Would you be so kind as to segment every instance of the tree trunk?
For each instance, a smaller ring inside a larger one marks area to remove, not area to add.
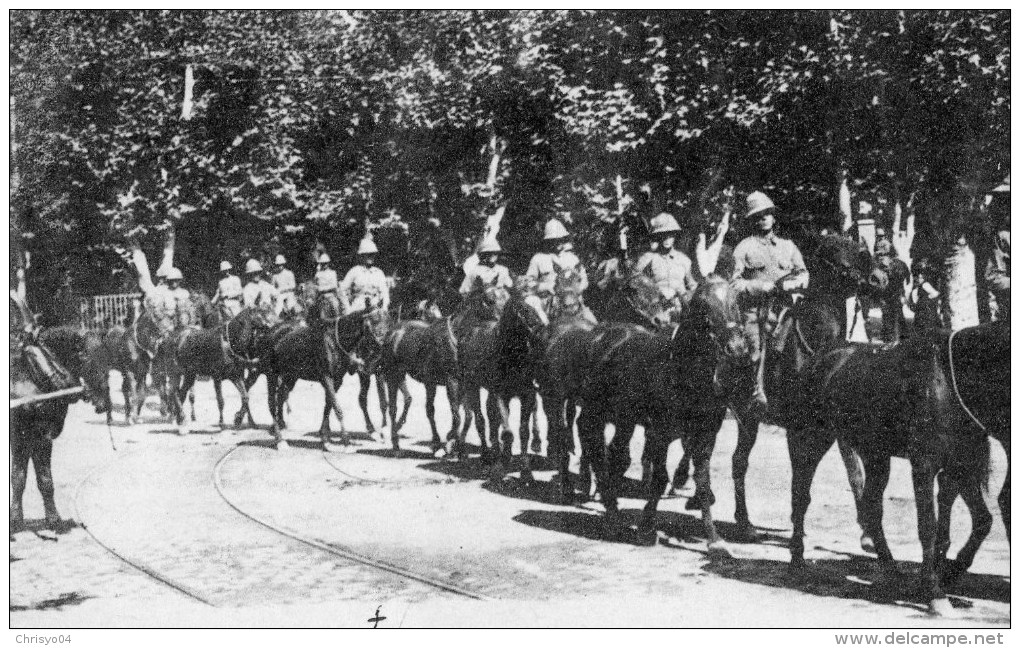
[[[954,247],[953,252],[944,260],[944,275],[945,279],[943,294],[946,321],[951,329],[955,330],[979,324],[975,261],[975,256],[963,238]]]

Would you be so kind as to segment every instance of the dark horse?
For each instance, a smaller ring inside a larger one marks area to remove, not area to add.
[[[459,328],[465,332],[459,336],[459,356],[462,379],[462,391],[466,413],[458,443],[458,454],[463,458],[467,428],[474,417],[483,450],[483,462],[492,461],[497,480],[512,458],[513,433],[509,423],[509,402],[514,398],[520,399],[520,436],[525,465],[521,475],[525,479],[532,479],[528,451],[531,415],[536,405],[535,373],[544,353],[545,327],[548,321],[539,299],[515,290],[498,295],[494,303],[500,304],[498,320],[479,320],[471,324],[467,318]],[[491,429],[491,456],[486,435],[486,424],[481,405],[481,388],[485,388],[489,394],[486,408]]]
[[[446,439],[454,439],[460,426],[460,386],[457,342],[450,317],[442,317],[429,323],[417,320],[410,320],[399,323],[388,335],[383,346],[380,367],[389,391],[389,414],[392,422],[392,442],[394,450],[399,450],[399,431],[405,422],[411,402],[406,385],[406,375],[424,384],[426,391],[425,407],[432,434],[432,449],[434,453],[442,452],[443,442],[438,433],[435,418],[435,399],[438,385],[444,385],[451,410],[451,429]],[[397,418],[397,392],[404,393],[404,410]]]
[[[867,530],[872,534],[880,566],[888,573],[895,573],[895,563],[884,534],[882,523],[883,493],[888,482],[892,456],[906,457],[910,462],[918,517],[918,534],[922,546],[921,591],[932,612],[938,614],[951,610],[939,572],[950,582],[968,569],[992,522],[982,495],[989,469],[988,429],[1003,437],[1008,434],[1009,406],[1009,327],[994,324],[955,335],[943,331],[916,337],[888,349],[858,343],[819,355],[803,373],[799,413],[787,421],[788,442],[793,470],[792,503],[794,529],[791,544],[791,569],[804,569],[804,520],[810,500],[810,485],[820,459],[837,439],[852,447],[864,461],[865,481],[862,505]],[[963,496],[972,513],[972,530],[954,565],[944,565],[949,543],[949,510],[958,493]],[[970,363],[957,368],[956,359],[983,357],[992,364],[987,368]],[[937,477],[940,485],[937,517],[934,485]],[[961,383],[969,386],[966,392],[960,390]]]
[[[846,300],[883,283],[883,274],[871,268],[871,258],[866,252],[862,254],[858,244],[845,236],[829,235],[815,239],[806,259],[810,272],[810,286],[795,304],[788,295],[774,295],[772,305],[778,320],[766,343],[765,388],[769,401],[768,412],[764,415],[742,399],[729,402],[738,422],[738,440],[732,459],[735,501],[735,518],[738,536],[746,540],[754,540],[758,535],[748,516],[745,484],[750,454],[756,441],[760,422],[765,418],[784,426],[787,416],[796,413],[799,374],[811,357],[832,348],[846,344]],[[855,499],[859,501],[863,488],[863,478],[858,460],[844,443],[839,445]],[[677,490],[688,477],[686,453],[674,477],[673,491]],[[861,545],[870,549],[871,538],[864,532]],[[699,492],[687,504],[696,504]]]
[[[23,399],[37,399],[45,394],[75,386],[79,380],[84,381],[86,399],[92,400],[98,412],[103,413],[103,387],[100,376],[92,372],[83,361],[90,343],[82,331],[68,327],[44,330],[36,342],[16,331],[16,322],[32,322],[31,314],[23,303],[11,309],[10,394],[12,401]],[[68,397],[11,405],[9,437],[11,454],[11,483],[12,495],[9,520],[11,536],[24,528],[24,513],[22,503],[30,461],[34,467],[38,489],[43,499],[46,527],[61,532],[65,527],[55,505],[51,463],[53,442],[61,434],[69,404],[80,397],[72,395]],[[41,372],[39,363],[30,358],[34,353],[37,358],[41,353],[50,371]],[[73,374],[72,366],[82,373]]]
[[[255,366],[260,361],[256,354],[262,349],[261,339],[277,321],[273,312],[259,309],[246,309],[227,322],[210,329],[183,328],[176,331],[160,345],[168,349],[169,360],[168,367],[173,413],[179,426],[184,424],[182,401],[188,395],[198,376],[208,376],[213,379],[219,414],[219,425],[224,426],[223,409],[224,405],[220,381],[229,380],[234,384],[242,398],[242,407],[235,416],[234,425],[240,425],[246,413],[252,424],[245,377],[246,370]]]
[[[710,549],[720,542],[711,514],[710,459],[726,410],[725,387],[719,382],[722,375],[734,376],[752,371],[752,346],[744,329],[738,325],[739,315],[728,282],[714,277],[700,285],[681,315],[678,327],[671,336],[652,332],[632,324],[600,324],[590,331],[564,335],[570,351],[558,355],[549,363],[550,373],[561,388],[560,393],[581,400],[582,410],[578,423],[583,452],[590,457],[606,509],[606,530],[612,536],[618,532],[617,493],[630,462],[629,443],[636,425],[643,424],[653,473],[647,492],[648,501],[638,535],[643,542],[654,541],[657,504],[669,479],[666,470],[666,450],[671,442],[680,438],[695,464],[695,480],[703,496],[699,498]],[[604,429],[610,421],[617,427],[606,457]]]
[[[331,411],[335,412],[340,423],[342,444],[349,445],[349,437],[344,425],[342,409],[336,399],[336,393],[345,375],[356,372],[364,363],[362,357],[370,357],[378,353],[378,346],[365,319],[370,311],[358,311],[329,321],[313,318],[307,326],[296,328],[278,338],[264,366],[267,377],[269,407],[273,417],[272,432],[280,449],[288,447],[280,431],[283,427],[282,410],[289,394],[298,380],[318,381],[323,387],[326,396],[322,422],[319,432],[323,450],[328,452],[330,439],[329,416]]]

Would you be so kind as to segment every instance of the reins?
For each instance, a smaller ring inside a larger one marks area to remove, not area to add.
[[[258,364],[260,360],[259,358],[250,358],[243,355],[234,350],[230,338],[230,325],[237,319],[236,317],[227,321],[223,326],[223,335],[221,338],[222,345],[226,351],[236,359],[246,364],[253,365]]]
[[[954,364],[952,345],[954,338],[959,331],[955,330],[950,333],[947,344],[948,355],[949,357],[950,377],[954,393],[960,405],[970,418],[982,431],[987,433],[987,429],[973,413],[968,407],[964,401],[957,385],[956,374]]]

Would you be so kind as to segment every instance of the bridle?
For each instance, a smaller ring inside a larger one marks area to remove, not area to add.
[[[258,364],[260,360],[258,357],[250,358],[234,350],[230,337],[230,326],[239,318],[236,317],[223,324],[223,333],[221,337],[222,345],[229,355],[245,364],[252,365]]]

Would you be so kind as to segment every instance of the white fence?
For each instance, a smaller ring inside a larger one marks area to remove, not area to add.
[[[141,298],[141,293],[125,293],[121,294],[103,295],[80,299],[79,304],[80,323],[84,329],[102,329],[117,325],[123,326],[131,324],[132,302]]]

